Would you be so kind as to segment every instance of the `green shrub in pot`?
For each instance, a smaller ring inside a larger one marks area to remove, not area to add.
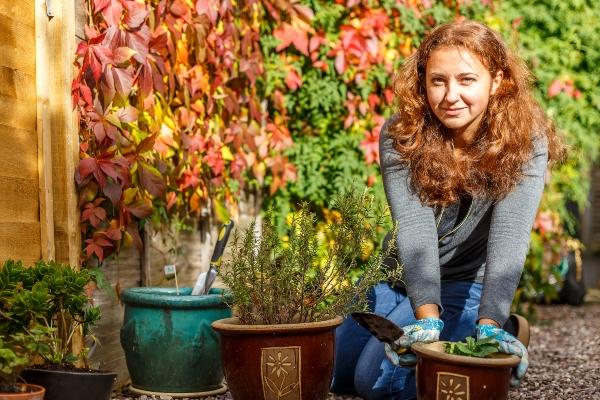
[[[35,388],[19,383],[21,373],[24,369],[34,364],[36,359],[49,353],[51,340],[54,333],[53,329],[37,323],[42,319],[50,299],[47,289],[42,284],[24,285],[22,280],[27,276],[26,271],[21,262],[7,260],[0,270],[0,393],[34,392]],[[41,388],[37,388],[38,396]]]
[[[271,214],[267,213],[259,227],[255,222],[241,234],[236,232],[231,256],[219,273],[233,295],[233,307],[236,317],[213,322],[212,327],[221,334],[221,350],[226,379],[233,397],[240,400],[256,400],[282,397],[304,399],[326,399],[332,375],[335,340],[333,331],[342,321],[342,316],[354,311],[364,309],[367,303],[367,293],[378,282],[392,278],[382,264],[383,254],[372,255],[368,247],[376,239],[386,220],[385,211],[375,209],[372,195],[351,190],[337,197],[333,202],[328,223],[324,226],[318,223],[308,204],[303,204],[298,212],[293,215],[284,236],[278,233]]]
[[[329,211],[329,222],[323,226],[319,224],[308,203],[302,204],[299,211],[291,216],[285,237],[280,237],[270,213],[265,216],[258,230],[255,222],[242,234],[236,231],[230,261],[224,264],[219,274],[233,295],[233,304],[240,322],[244,324],[275,324],[298,323],[321,321],[364,309],[367,301],[367,292],[376,284],[387,279],[396,279],[400,269],[392,271],[382,267],[383,254],[362,257],[369,250],[365,248],[377,238],[379,230],[384,229],[387,209],[377,209],[374,205],[374,198],[367,192],[361,194],[353,189],[335,198]],[[392,247],[396,241],[390,240]]]
[[[94,340],[90,330],[100,318],[100,309],[92,305],[85,289],[96,280],[94,276],[88,269],[76,269],[68,265],[52,261],[40,261],[26,268],[20,263],[5,264],[1,275],[6,278],[3,284],[4,292],[12,290],[22,290],[26,293],[32,293],[32,299],[28,308],[12,306],[11,312],[15,321],[24,320],[28,317],[48,334],[45,350],[39,353],[43,365],[37,365],[25,370],[21,375],[30,383],[35,383],[45,387],[47,400],[59,399],[64,400],[86,396],[90,399],[109,399],[116,374],[108,372],[90,370],[87,358],[88,348],[74,346],[74,341],[77,336]]]
[[[42,284],[46,289],[49,296],[48,306],[40,322],[52,330],[53,334],[50,351],[42,355],[46,364],[69,368],[74,367],[90,368],[87,357],[88,348],[84,347],[74,351],[73,340],[79,331],[85,338],[90,336],[90,329],[100,320],[100,309],[92,305],[86,291],[86,287],[95,281],[95,277],[86,269],[77,270],[68,265],[52,261],[46,262],[40,261],[26,271],[30,274],[30,281],[33,285]]]

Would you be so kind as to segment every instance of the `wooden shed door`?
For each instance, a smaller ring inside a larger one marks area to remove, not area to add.
[[[29,262],[39,259],[42,255],[41,244],[40,205],[38,163],[37,104],[36,97],[36,63],[35,21],[34,4],[32,0],[1,0],[0,5],[0,240],[0,259],[17,258]]]

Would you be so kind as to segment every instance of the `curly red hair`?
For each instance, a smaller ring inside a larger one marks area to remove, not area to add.
[[[431,31],[414,54],[409,57],[396,75],[393,85],[396,101],[397,120],[389,128],[396,148],[403,156],[410,170],[411,187],[424,204],[445,206],[456,201],[464,194],[500,199],[510,192],[522,177],[522,166],[530,159],[533,149],[533,141],[536,135],[546,136],[550,160],[561,159],[564,151],[553,125],[532,96],[531,89],[532,75],[522,60],[510,51],[498,33],[481,23],[467,20],[440,25]],[[495,94],[491,98],[475,139],[460,158],[454,155],[449,133],[433,113],[427,101],[425,83],[426,64],[432,52],[441,47],[459,47],[467,50],[477,57],[494,77],[499,70],[503,72],[503,78]]]

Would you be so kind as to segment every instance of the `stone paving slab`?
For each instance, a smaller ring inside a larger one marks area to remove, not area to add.
[[[511,389],[509,400],[555,400],[562,399],[585,400],[600,400],[600,303],[591,303],[578,307],[559,305],[538,307],[538,321],[532,326],[530,346],[530,368],[520,387],[516,389]],[[158,397],[146,396],[137,397],[125,392],[114,396],[112,400],[171,400],[169,396]],[[227,393],[223,395],[204,398],[208,400],[232,400],[231,394]],[[330,395],[329,400],[354,400],[360,397]]]

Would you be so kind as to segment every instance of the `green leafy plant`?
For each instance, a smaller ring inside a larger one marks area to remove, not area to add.
[[[16,333],[6,336],[0,337],[0,392],[16,392],[25,391],[24,387],[17,385],[17,381],[20,374],[24,369],[33,365],[37,357],[45,354],[49,351],[50,335],[53,331],[41,325],[35,325],[34,327],[23,332]]]
[[[90,300],[86,293],[86,287],[96,279],[87,269],[77,270],[68,265],[51,261],[47,262],[40,261],[27,271],[34,277],[34,285],[40,283],[47,289],[49,296],[48,308],[40,321],[44,326],[52,329],[53,335],[49,351],[42,356],[47,363],[64,367],[75,366],[79,361],[83,367],[88,368],[87,357],[87,348],[83,348],[74,353],[73,339],[77,332],[81,332],[84,338],[90,335],[90,329],[100,318],[100,309],[91,305]]]
[[[224,263],[220,273],[224,282],[230,288],[239,319],[243,324],[277,324],[308,322],[324,320],[365,307],[367,291],[375,284],[390,277],[388,271],[381,267],[382,254],[370,256],[361,266],[361,279],[354,278],[352,272],[359,267],[357,261],[361,256],[365,246],[376,234],[376,229],[382,225],[384,213],[374,208],[372,196],[366,193],[361,195],[353,190],[334,199],[332,210],[336,215],[324,229],[318,229],[316,219],[306,203],[290,218],[285,237],[280,236],[273,222],[273,216],[267,212],[260,226],[260,234],[256,233],[257,223],[252,223],[243,234],[235,233],[231,261]],[[324,234],[331,239],[324,242],[319,236]]]
[[[73,352],[73,339],[77,332],[81,332],[84,337],[90,333],[90,329],[100,318],[100,309],[90,304],[90,300],[86,293],[86,287],[96,279],[90,270],[76,270],[68,265],[50,261],[40,261],[27,268],[19,262],[7,261],[0,274],[0,297],[7,298],[13,292],[7,321],[3,322],[5,328],[2,333],[26,328],[34,323],[45,328],[49,335],[48,347],[40,355],[46,363],[65,367],[74,366],[79,363],[87,368],[87,348]]]
[[[43,318],[45,310],[51,300],[46,288],[40,284],[29,285],[32,280],[22,278],[27,278],[26,270],[19,261],[7,260],[0,270],[0,392],[17,392],[24,389],[16,383],[22,370],[34,364],[37,357],[47,355],[50,351],[54,330],[37,322]]]
[[[499,352],[499,345],[497,341],[492,338],[486,338],[477,340],[472,337],[467,337],[465,342],[448,342],[444,343],[444,349],[446,353],[474,357],[484,358],[494,353]]]

